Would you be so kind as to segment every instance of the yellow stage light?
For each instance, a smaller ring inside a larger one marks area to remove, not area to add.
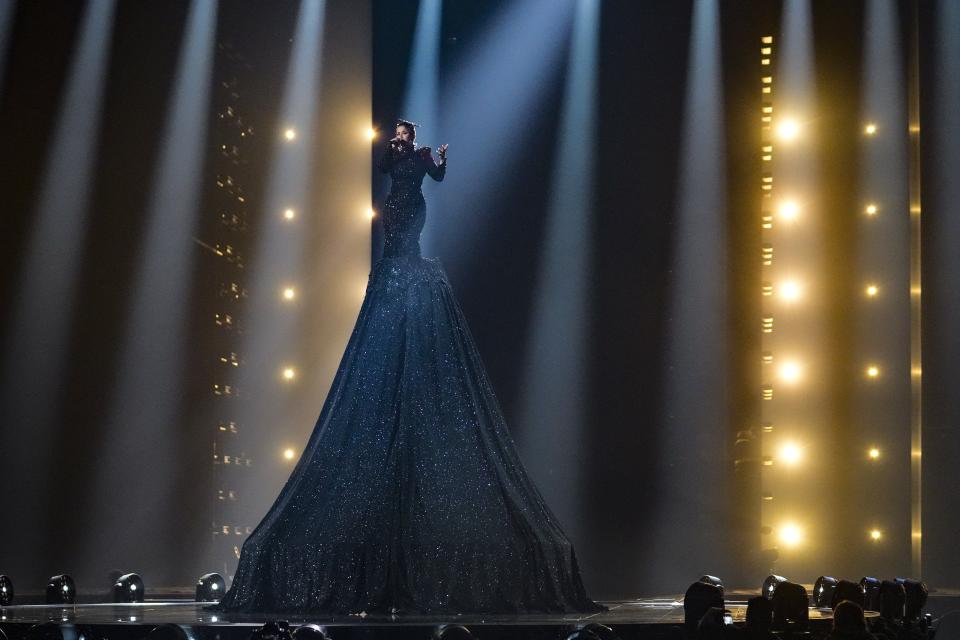
[[[292,220],[295,216],[296,214],[295,210],[291,208],[288,208],[284,210],[284,218],[288,220]]]
[[[296,137],[296,133],[295,129],[291,128],[287,128],[284,132],[284,138],[288,141],[293,141]]]
[[[878,447],[873,447],[868,450],[868,456],[871,460],[875,460],[879,459],[880,455],[880,451]]]
[[[879,541],[882,537],[882,532],[878,529],[873,529],[869,532],[870,538],[874,541]]]
[[[794,547],[800,544],[803,537],[801,529],[797,526],[793,524],[786,524],[780,528],[779,536],[781,541],[785,546]]]
[[[779,461],[787,465],[793,466],[800,462],[803,456],[803,452],[800,446],[793,443],[787,443],[782,446],[780,450]]]
[[[787,201],[780,204],[778,211],[779,217],[784,220],[792,220],[796,218],[799,212],[799,205],[794,201]]]
[[[291,448],[287,448],[284,452],[283,454],[285,459],[289,460],[293,460],[295,456],[295,451]]]
[[[876,204],[871,203],[866,205],[865,209],[865,213],[870,216],[876,215],[878,208]]]
[[[799,134],[800,126],[798,122],[792,119],[784,119],[777,127],[777,135],[783,140],[790,141],[796,138]]]
[[[284,367],[282,374],[284,379],[289,381],[294,379],[296,375],[295,369],[291,367]]]
[[[376,211],[371,207],[370,206],[367,210],[367,214],[368,218],[373,219],[376,215]]]
[[[779,374],[782,381],[792,384],[797,382],[800,378],[802,374],[801,367],[797,362],[790,361],[782,364],[779,370]]]
[[[871,378],[877,378],[880,373],[879,367],[875,365],[869,365],[866,370],[866,375]]]
[[[296,290],[292,287],[286,287],[283,291],[283,298],[286,300],[293,300],[296,296]]]
[[[780,296],[785,300],[791,302],[797,300],[801,294],[801,286],[795,281],[787,281],[780,285]]]
[[[377,135],[377,131],[373,128],[372,127],[367,129],[367,138],[371,140],[375,139]]]
[[[874,135],[877,131],[877,125],[874,123],[869,123],[865,125],[864,131],[866,135]]]
[[[865,292],[868,297],[874,297],[878,295],[879,289],[876,285],[871,284],[865,288]]]

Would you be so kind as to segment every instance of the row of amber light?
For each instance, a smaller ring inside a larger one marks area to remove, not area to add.
[[[286,304],[292,304],[298,299],[298,290],[295,284],[288,283],[281,286],[279,294],[280,300]],[[293,364],[287,363],[280,366],[279,378],[285,383],[292,384],[297,380],[298,370]],[[287,206],[279,214],[285,223],[294,224],[298,223],[298,212],[293,206]],[[281,137],[286,143],[293,144],[297,142],[298,136],[296,129],[292,127],[288,127],[282,130]],[[285,447],[282,451],[283,460],[292,461],[298,457],[297,451],[292,447]],[[371,127],[366,129],[362,136],[371,141],[377,137],[377,131]],[[376,213],[372,206],[365,206],[362,213],[369,219],[375,218]]]
[[[773,36],[763,36],[761,40],[761,66],[764,70],[761,79],[762,104],[761,109],[761,159],[763,166],[761,178],[761,225],[762,237],[761,262],[763,268],[773,267],[774,248],[769,236],[776,220],[788,226],[802,217],[802,207],[796,200],[783,199],[774,207],[772,163],[774,152],[774,139],[788,145],[803,134],[803,123],[791,118],[777,119],[774,128],[773,77],[769,70],[772,66]],[[761,294],[764,299],[771,299],[775,296],[787,306],[803,301],[804,285],[799,279],[784,278],[775,283],[764,279],[761,286]],[[775,465],[796,466],[803,461],[804,447],[796,442],[785,441],[778,449],[776,456],[762,456],[763,467],[771,467]],[[786,520],[773,527],[765,528],[764,532],[774,535],[785,547],[796,547],[804,542],[804,528],[795,521]],[[786,360],[776,369],[776,379],[781,383],[791,385],[799,383],[803,376],[803,363],[797,360]],[[774,317],[764,304],[760,330],[765,337],[774,332]],[[863,365],[864,376],[869,380],[877,379],[882,375],[879,363],[869,362]],[[877,298],[881,291],[880,284],[873,282],[863,284],[864,295],[869,299]],[[877,446],[871,445],[866,448],[865,457],[872,462],[880,461],[882,450]],[[863,204],[864,215],[872,218],[879,214],[880,208],[876,201]],[[774,388],[772,382],[762,384],[761,397],[764,401],[773,400]],[[870,541],[879,542],[883,537],[882,529],[874,527],[867,530],[866,535]],[[878,134],[877,123],[865,123],[862,133],[869,138]],[[762,361],[764,365],[772,365],[774,358],[772,351],[763,350]],[[764,421],[760,429],[761,435],[773,432],[773,422]],[[770,501],[774,498],[771,492],[763,491],[764,501]]]

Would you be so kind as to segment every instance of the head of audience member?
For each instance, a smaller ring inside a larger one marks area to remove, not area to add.
[[[724,606],[723,591],[716,585],[698,581],[690,585],[685,594],[683,603],[684,609],[685,628],[688,633],[695,632],[705,614],[712,608],[718,608],[722,611]]]
[[[880,590],[880,614],[884,619],[894,621],[903,619],[904,614],[904,610],[906,598],[905,587],[901,584],[891,580],[885,580],[881,583]]]
[[[858,603],[848,600],[843,600],[836,605],[833,612],[833,630],[853,637],[864,634],[867,631],[863,608]]]
[[[745,626],[748,630],[761,632],[768,631],[772,628],[773,620],[773,606],[771,601],[762,596],[756,596],[749,599],[747,603],[745,622]]]

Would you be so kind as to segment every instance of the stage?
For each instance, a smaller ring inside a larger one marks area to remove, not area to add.
[[[562,639],[579,628],[592,623],[598,623],[610,627],[621,640],[672,637],[683,622],[682,595],[657,598],[604,602],[610,611],[594,614],[460,615],[426,616],[420,615],[372,616],[307,616],[291,614],[227,614],[205,610],[207,604],[185,599],[148,600],[143,603],[120,604],[110,603],[89,603],[70,606],[37,604],[24,604],[2,608],[0,612],[0,626],[10,640],[27,637],[33,625],[48,623],[67,626],[62,636],[66,640],[93,639],[122,640],[143,638],[158,625],[171,624],[182,626],[189,636],[197,639],[246,640],[254,630],[269,620],[285,620],[293,627],[305,624],[319,624],[332,639],[353,638],[429,639],[439,626],[447,624],[464,625],[476,638],[499,638]],[[734,594],[726,604],[735,622],[743,622],[748,594]],[[830,625],[831,610],[810,608],[809,615],[811,629],[828,630]]]

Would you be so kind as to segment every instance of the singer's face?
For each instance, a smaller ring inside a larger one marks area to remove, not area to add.
[[[411,133],[406,127],[401,125],[396,128],[396,137],[405,142],[412,142],[412,137]]]

